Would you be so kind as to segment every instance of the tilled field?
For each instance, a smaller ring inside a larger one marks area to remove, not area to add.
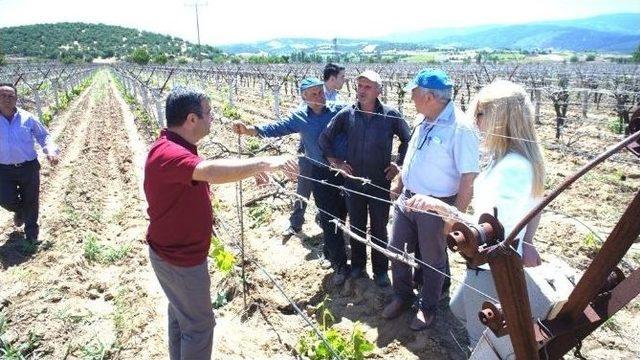
[[[147,224],[144,199],[140,191],[142,164],[148,144],[149,133],[138,133],[134,120],[107,72],[102,72],[80,98],[52,124],[52,133],[63,150],[61,163],[54,167],[43,163],[40,219],[42,244],[37,248],[26,246],[21,232],[13,229],[10,213],[0,211],[0,308],[6,320],[6,337],[12,346],[30,345],[34,356],[53,358],[167,359],[165,301],[148,263],[144,237]],[[281,193],[256,201],[252,200],[275,191],[275,187],[256,188],[252,180],[243,181],[244,210],[245,248],[247,283],[247,307],[243,302],[239,246],[241,238],[235,184],[215,187],[214,209],[220,220],[218,232],[224,245],[236,255],[236,268],[227,276],[211,265],[212,289],[216,304],[215,359],[285,359],[297,357],[296,347],[300,337],[311,329],[284,296],[278,287],[317,324],[316,307],[323,301],[334,315],[336,328],[348,334],[357,324],[375,347],[372,357],[394,359],[465,358],[465,331],[442,302],[434,326],[419,333],[408,329],[411,312],[389,322],[378,316],[391,295],[391,289],[378,289],[371,279],[350,280],[340,289],[329,286],[330,272],[320,268],[317,258],[321,252],[321,232],[313,220],[315,207],[309,206],[302,234],[284,242],[278,234],[286,227],[292,197]],[[545,213],[536,237],[543,259],[558,256],[582,271],[599,246],[597,236],[590,240],[588,227],[604,238],[640,185],[638,165],[609,163],[595,170],[555,201],[552,208],[562,214]],[[640,334],[639,306],[636,300],[585,341],[582,354],[593,359],[634,358],[640,356],[637,339]],[[549,190],[585,162],[584,157],[548,147],[546,154]],[[208,157],[237,155],[223,152],[213,141],[235,150],[238,140],[222,124],[215,124],[212,135],[203,141],[201,154]],[[587,133],[579,144],[597,153],[618,139],[595,126],[578,129]],[[236,102],[244,119],[250,122],[264,121],[269,100],[241,99]],[[625,271],[638,266],[640,259],[637,248],[625,257]],[[450,254],[455,278],[460,278],[463,267],[461,256]],[[297,137],[291,137],[280,146],[280,151],[295,153]],[[220,109],[226,96],[214,91],[211,102]],[[553,136],[550,124],[539,129],[545,142]],[[287,100],[287,107],[294,107],[296,100]],[[579,130],[569,127],[566,134]],[[243,139],[244,149],[251,145]]]
[[[149,271],[143,243],[146,223],[142,210],[143,202],[138,186],[139,172],[131,163],[134,158],[124,124],[125,118],[114,88],[106,73],[99,74],[94,83],[65,114],[57,118],[52,131],[62,151],[62,160],[55,168],[43,163],[41,202],[41,245],[37,248],[26,247],[21,233],[13,230],[9,216],[3,212],[2,244],[0,248],[2,267],[0,274],[0,295],[2,312],[6,317],[8,342],[16,346],[32,343],[33,355],[54,359],[115,357],[120,358],[162,358],[162,338],[155,312],[155,303],[149,292]]]

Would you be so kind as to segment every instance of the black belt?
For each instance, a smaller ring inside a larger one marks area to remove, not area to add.
[[[36,160],[38,159],[35,159],[27,161],[21,163],[11,164],[0,164],[0,167],[8,169],[16,168],[20,168],[25,166],[33,164],[38,161]]]
[[[454,195],[446,197],[440,197],[429,195],[430,196],[436,199],[443,200],[441,201],[449,202],[456,199],[457,194],[454,194]],[[406,198],[410,198],[416,194],[416,193],[410,190],[405,188],[403,192]]]

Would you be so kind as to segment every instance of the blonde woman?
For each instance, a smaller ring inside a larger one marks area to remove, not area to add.
[[[523,87],[508,81],[498,80],[483,88],[471,104],[469,114],[474,117],[481,134],[484,153],[489,161],[474,183],[474,197],[472,205],[476,216],[485,213],[492,213],[494,207],[498,208],[498,218],[505,228],[505,234],[509,234],[518,221],[530,210],[538,199],[543,196],[544,184],[544,167],[542,154],[533,125],[533,108],[528,96]],[[453,295],[450,304],[451,311],[467,327],[471,347],[475,346],[484,329],[477,316],[483,302],[489,299],[466,287],[460,286]],[[448,222],[459,220],[475,221],[472,215],[458,212],[456,208],[436,199],[427,196],[417,195],[407,202],[407,206],[416,209],[433,211],[445,217]],[[488,265],[483,265],[477,268],[469,268],[464,279],[465,283],[496,298],[495,286]],[[524,245],[523,263],[527,266],[539,265],[539,258],[533,244]],[[523,256],[523,242],[519,240],[517,252]],[[525,239],[526,228],[519,235],[519,239]]]

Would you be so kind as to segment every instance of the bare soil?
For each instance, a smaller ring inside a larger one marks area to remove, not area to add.
[[[37,338],[32,357],[55,358],[167,359],[165,299],[150,268],[144,241],[147,221],[140,183],[145,152],[155,135],[130,112],[107,72],[102,72],[66,112],[54,119],[51,131],[62,150],[62,162],[54,167],[43,163],[41,201],[41,244],[35,249],[26,245],[23,232],[13,227],[10,214],[0,210],[0,309],[8,324],[4,340],[16,346]],[[248,290],[245,307],[241,277],[241,236],[235,184],[214,187],[214,210],[219,218],[218,235],[237,258],[236,268],[227,276],[210,264],[213,296],[222,293],[229,301],[216,310],[215,359],[287,359],[299,357],[295,349],[300,337],[311,329],[285,297],[284,293],[317,325],[316,306],[324,300],[335,317],[334,326],[348,334],[358,322],[367,339],[376,345],[371,358],[400,359],[466,359],[466,333],[450,312],[445,301],[440,304],[435,324],[425,331],[413,332],[408,327],[412,311],[391,322],[380,318],[380,312],[392,294],[391,289],[379,289],[371,279],[348,280],[344,286],[334,287],[330,285],[331,271],[320,269],[321,231],[314,221],[314,206],[308,208],[303,233],[284,242],[279,234],[287,225],[292,198],[273,187],[257,188],[252,180],[243,181],[243,202],[274,193],[243,209],[245,268]],[[544,215],[535,239],[544,261],[556,256],[583,271],[600,246],[598,237],[605,238],[640,185],[638,160],[626,155],[597,168],[559,197]],[[640,319],[640,305],[636,299],[585,341],[581,353],[591,359],[640,358]],[[538,132],[546,147],[547,189],[552,189],[587,161],[589,157],[567,149],[554,141],[553,115],[545,108]],[[603,126],[611,115],[604,110],[590,116],[590,122],[570,122],[562,139],[580,138],[572,148],[596,154],[620,139]],[[201,142],[201,154],[206,157],[236,156],[213,143],[219,143],[234,152],[238,140],[224,125],[216,124],[211,135]],[[250,123],[262,122],[270,113],[270,99],[249,94],[236,101],[242,117]],[[621,264],[627,273],[640,265],[640,250],[635,245]],[[458,254],[450,254],[454,278],[460,278],[464,264]],[[289,137],[277,147],[282,151],[294,154],[298,137]],[[219,90],[212,94],[212,104],[219,110],[228,96]],[[297,105],[297,99],[283,95],[283,112]],[[287,189],[294,190],[294,184],[286,181]],[[256,213],[264,217],[259,224]],[[244,151],[249,145],[242,139]]]

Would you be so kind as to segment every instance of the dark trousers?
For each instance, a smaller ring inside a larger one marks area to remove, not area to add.
[[[446,242],[442,233],[444,223],[440,217],[435,215],[421,212],[406,211],[404,207],[410,195],[403,191],[395,206],[392,236],[389,248],[395,251],[402,252],[406,245],[407,252],[414,253],[419,248],[420,260],[441,272],[435,271],[431,268],[421,265],[423,284],[420,295],[422,308],[427,311],[434,311],[441,295],[445,277],[440,272],[445,273],[448,260],[446,246]],[[413,295],[413,285],[411,267],[399,261],[392,261],[392,269],[393,285],[396,295],[404,301],[409,301]],[[440,199],[450,205],[455,202],[455,196]]]
[[[370,185],[360,183],[347,179],[344,184],[349,189],[372,196],[370,197],[350,192],[346,193],[346,201],[351,227],[351,231],[366,238],[367,226],[367,219],[369,216],[370,222],[370,232],[372,242],[384,248],[387,248],[388,236],[386,227],[389,217],[389,212],[390,204],[386,202],[373,198],[373,197],[389,201],[389,192]],[[351,264],[352,268],[366,269],[367,259],[367,246],[361,242],[351,239]],[[389,265],[387,257],[378,251],[372,249],[371,254],[372,268],[374,274],[386,273]],[[389,188],[388,184],[383,184],[382,187]]]
[[[39,231],[38,221],[39,209],[40,165],[37,159],[24,163],[20,166],[6,165],[0,165],[0,205],[7,210],[16,213],[23,219],[25,226],[25,235],[27,239],[37,239]]]
[[[323,251],[326,258],[330,260],[335,269],[346,267],[346,254],[343,233],[341,229],[336,229],[335,225],[328,222],[335,217],[343,221],[345,221],[347,212],[345,202],[340,189],[327,184],[339,186],[343,185],[344,179],[341,175],[337,175],[324,166],[317,166],[313,165],[312,172],[312,177],[318,180],[327,182],[328,184],[313,181],[313,194],[316,206],[320,209],[320,224],[323,231],[324,245]]]
[[[296,198],[294,202],[294,208],[289,219],[290,225],[294,230],[300,231],[304,222],[304,217],[307,205],[306,201]],[[312,191],[312,181],[302,177],[298,177],[297,182],[296,193],[304,198],[309,199]],[[307,159],[301,156],[298,160],[300,176],[301,175],[308,177],[312,177],[312,163]]]

